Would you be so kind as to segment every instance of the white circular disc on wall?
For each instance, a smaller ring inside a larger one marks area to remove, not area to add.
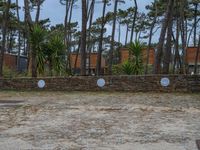
[[[101,78],[97,80],[97,83],[98,87],[104,87],[105,85],[105,80],[102,78]]]
[[[44,88],[45,86],[45,81],[43,80],[39,80],[38,83],[37,83],[39,88]]]
[[[166,87],[170,85],[170,81],[169,78],[165,78],[167,77],[163,78],[160,80],[161,85],[164,87]]]

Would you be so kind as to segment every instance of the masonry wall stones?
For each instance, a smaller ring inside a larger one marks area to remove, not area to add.
[[[81,76],[53,78],[24,78],[4,79],[0,79],[0,90],[26,90],[24,91],[31,90],[37,90],[66,91],[119,91],[142,92],[200,92],[200,76],[198,75],[150,75],[146,76],[104,76],[100,77],[92,76]],[[170,85],[167,87],[162,87],[160,81],[164,77],[170,78]],[[101,88],[97,86],[97,80],[102,77],[106,82],[105,87]],[[43,89],[38,88],[37,84],[39,80],[44,80],[46,84]]]

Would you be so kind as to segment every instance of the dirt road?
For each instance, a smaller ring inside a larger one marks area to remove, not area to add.
[[[73,92],[69,93],[65,92],[0,92],[0,150],[25,150],[29,149],[38,150],[122,150],[197,150],[195,141],[200,138],[200,94],[189,94],[177,93],[173,94],[141,93],[89,93]]]

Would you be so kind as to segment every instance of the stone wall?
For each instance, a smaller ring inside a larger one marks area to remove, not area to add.
[[[53,78],[24,78],[4,79],[0,79],[0,90],[41,90],[64,91],[120,91],[143,92],[150,92],[154,91],[159,92],[200,92],[200,76],[196,75],[190,76],[192,75],[150,75],[146,76],[110,76],[96,77],[90,76],[86,77],[80,76],[73,77]],[[162,77],[166,77],[170,79],[170,85],[167,87],[161,87],[160,81]],[[100,78],[105,78],[106,84],[103,88],[97,87],[97,80]],[[38,88],[37,84],[40,79],[45,80],[46,86],[42,89]]]

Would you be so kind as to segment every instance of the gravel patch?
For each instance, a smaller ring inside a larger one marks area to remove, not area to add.
[[[8,92],[0,92],[0,150],[26,150],[30,149],[37,150],[58,150],[62,149],[67,150],[136,150],[198,150],[196,142],[200,137],[200,94],[170,93],[115,93],[101,92],[97,93],[93,92]]]

